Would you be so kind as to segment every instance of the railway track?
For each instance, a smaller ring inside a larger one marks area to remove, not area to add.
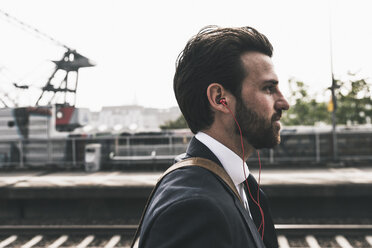
[[[278,236],[278,240],[280,248],[291,248],[295,247],[304,248],[321,248],[325,247],[340,248],[361,248],[372,247],[372,225],[336,225],[324,224],[322,225],[276,225]]]
[[[138,225],[8,225],[6,226],[0,226],[0,248],[10,247],[15,248],[39,248],[46,247],[50,248],[69,247],[79,248],[92,247],[101,247],[105,248],[122,247],[129,247],[131,239]]]
[[[102,247],[106,248],[117,247],[129,247],[131,239],[137,226],[135,225],[36,225],[29,225],[25,226],[17,225],[9,225],[7,226],[0,226],[0,248],[6,247],[19,248],[36,248],[47,247],[51,248],[66,247],[75,247],[79,248],[90,247]],[[340,248],[359,248],[372,247],[372,225],[277,225],[278,239],[280,248],[291,248],[295,247],[304,248],[321,248],[325,247]]]

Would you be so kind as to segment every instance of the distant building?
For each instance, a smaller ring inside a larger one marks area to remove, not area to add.
[[[113,106],[103,107],[100,112],[92,112],[91,119],[92,120],[91,125],[100,131],[106,131],[104,130],[113,131],[111,130],[118,131],[138,132],[147,131],[156,131],[161,129],[158,127],[168,121],[172,121],[177,119],[181,114],[181,113],[178,107],[174,107],[166,109],[147,108],[142,106],[136,105],[129,105],[127,106]]]

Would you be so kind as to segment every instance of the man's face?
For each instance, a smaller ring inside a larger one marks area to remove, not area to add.
[[[270,57],[261,53],[255,52],[247,52],[241,56],[246,75],[242,82],[241,97],[237,97],[236,106],[236,115],[238,122],[241,126],[243,136],[255,149],[267,148],[271,148],[280,143],[280,125],[279,121],[283,110],[287,110],[289,105],[278,88],[278,79],[276,74]]]

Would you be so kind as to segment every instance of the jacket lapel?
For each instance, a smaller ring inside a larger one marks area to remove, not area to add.
[[[207,147],[202,143],[194,137],[193,137],[190,142],[186,152],[186,157],[184,158],[195,157],[200,157],[208,159],[214,162],[220,166],[223,167],[221,163],[218,159],[208,147]],[[226,186],[230,192],[234,195],[235,204],[244,219],[247,226],[250,231],[255,242],[257,247],[259,248],[263,248],[265,247],[259,233],[258,234],[257,228],[246,209],[242,205],[240,201],[234,194],[228,186]]]
[[[258,231],[256,226],[253,221],[249,215],[248,211],[244,208],[239,200],[235,198],[235,204],[241,214],[247,225],[258,248],[265,247],[263,242]]]
[[[271,213],[269,207],[267,203],[267,198],[262,190],[260,188],[260,205],[264,213],[265,218],[264,219],[265,232],[264,241],[267,247],[278,247],[277,237],[273,221],[272,220]],[[255,224],[257,228],[261,225],[262,219],[260,211],[257,205],[253,201],[249,196],[248,201],[251,213]],[[253,197],[257,202],[257,197],[258,185],[255,179],[251,173],[247,179],[251,193]],[[244,185],[245,191],[248,196],[248,190],[245,183]]]

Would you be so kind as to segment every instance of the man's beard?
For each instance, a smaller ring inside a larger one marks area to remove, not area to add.
[[[280,143],[280,133],[279,135],[280,125],[274,125],[276,118],[282,114],[280,113],[275,113],[269,120],[260,115],[253,110],[247,108],[240,97],[237,97],[236,113],[235,114],[238,122],[241,128],[243,137],[256,149],[267,148],[272,148],[276,145]],[[236,132],[240,135],[238,128],[236,126]]]

